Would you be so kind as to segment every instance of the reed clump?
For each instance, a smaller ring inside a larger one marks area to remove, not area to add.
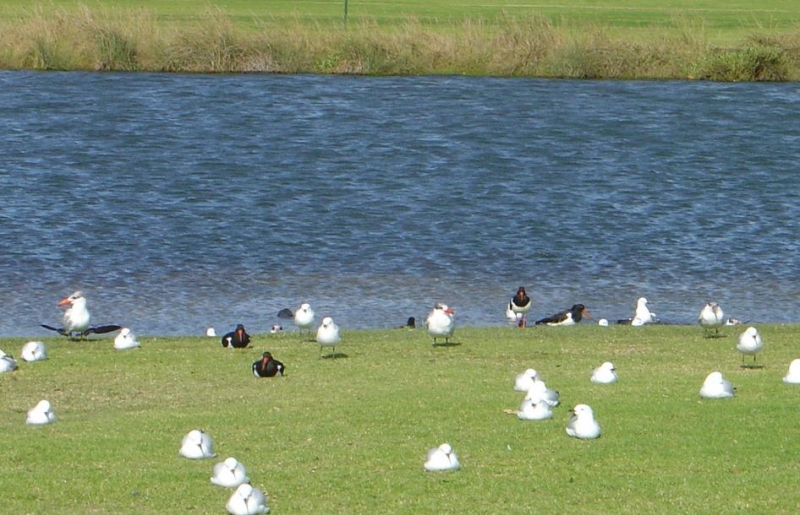
[[[642,34],[620,33],[607,26],[569,26],[539,15],[501,15],[493,19],[467,18],[456,21],[431,23],[410,17],[398,23],[384,24],[366,17],[344,25],[341,21],[322,22],[298,18],[275,23],[256,19],[246,24],[235,22],[221,9],[206,9],[187,22],[173,23],[158,18],[146,9],[91,8],[80,6],[73,8],[35,8],[16,17],[0,19],[0,69],[93,70],[216,73],[295,73],[384,75],[452,74],[600,79],[679,79],[692,78],[720,81],[792,81],[800,79],[800,33],[777,34],[764,28],[739,43],[722,47],[709,42],[702,21],[675,19],[667,26]]]

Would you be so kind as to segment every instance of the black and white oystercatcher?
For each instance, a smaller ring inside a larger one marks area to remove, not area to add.
[[[568,310],[563,311],[551,316],[535,321],[536,325],[565,326],[570,325],[574,325],[580,322],[583,317],[591,318],[591,316],[583,304],[575,304]]]
[[[235,330],[224,335],[221,340],[222,346],[228,348],[246,348],[250,342],[250,337],[246,332],[243,324],[238,324],[235,329]]]
[[[274,377],[277,375],[284,376],[285,367],[283,363],[273,358],[272,354],[267,351],[262,354],[262,358],[252,364],[252,369],[254,377]]]
[[[521,315],[518,322],[518,327],[526,327],[527,322],[526,319],[527,314],[531,309],[532,305],[532,301],[527,295],[524,287],[520,286],[509,304],[510,309],[514,314]]]

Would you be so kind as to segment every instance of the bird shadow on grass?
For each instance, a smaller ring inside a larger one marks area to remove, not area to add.
[[[433,343],[434,348],[435,347],[449,347],[460,346],[462,342],[449,341],[451,342],[443,342],[445,343],[437,342]]]
[[[745,369],[762,369],[766,367],[762,364],[754,364],[756,363],[750,364],[746,364],[744,363],[740,365],[740,368]]]
[[[345,359],[349,357],[349,355],[345,353],[339,352],[334,352],[332,353],[320,356],[321,359],[340,359],[344,358]]]

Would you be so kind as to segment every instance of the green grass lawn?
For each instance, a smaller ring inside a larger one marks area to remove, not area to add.
[[[348,19],[353,22],[371,18],[382,24],[405,23],[410,16],[431,25],[450,26],[467,18],[491,21],[499,16],[518,16],[543,15],[551,19],[554,24],[567,27],[600,26],[636,33],[655,27],[684,27],[690,22],[706,29],[713,38],[733,39],[757,29],[764,29],[784,32],[798,29],[800,25],[800,4],[794,0],[766,0],[759,2],[748,0],[567,0],[556,2],[543,2],[539,0],[409,0],[397,1],[375,0],[347,0]],[[72,0],[0,0],[0,17],[10,17],[40,7],[44,9],[84,7],[94,10],[107,8],[129,10],[150,10],[162,21],[186,24],[211,9],[223,12],[238,25],[250,27],[276,25],[295,20],[324,24],[342,22],[345,0],[229,0],[221,2],[185,0],[110,0],[79,2]]]
[[[585,325],[572,328],[457,328],[454,345],[434,347],[424,330],[344,331],[338,359],[320,359],[318,346],[293,332],[255,336],[252,349],[224,350],[215,338],[140,338],[142,349],[115,352],[109,339],[75,342],[48,337],[48,361],[22,363],[16,372],[0,375],[3,507],[4,513],[223,513],[230,492],[209,482],[213,464],[231,455],[243,462],[254,485],[268,492],[272,513],[733,513],[796,513],[799,507],[800,387],[781,383],[790,361],[799,356],[800,326],[759,325],[766,346],[757,359],[764,368],[743,368],[734,343],[742,328],[727,328],[723,338],[705,339],[697,326],[602,327]],[[563,403],[548,422],[522,422],[502,410],[517,407],[523,395],[512,390],[514,375],[530,367],[536,368],[551,387],[560,391]],[[580,441],[567,437],[564,429],[571,405],[591,404],[604,432],[597,441]],[[217,459],[192,461],[177,455],[182,437],[195,427],[212,435]],[[422,467],[426,450],[446,441],[453,445],[463,467],[456,473],[425,473]],[[706,374],[719,369],[738,389],[734,400],[700,400],[698,392]],[[254,379],[249,365],[268,349],[289,368],[285,378]],[[44,397],[51,401],[60,420],[44,427],[25,426],[25,413]],[[592,368],[607,360],[615,362],[621,380],[615,385],[595,385],[588,381]],[[0,348],[17,357],[25,339],[0,339]]]

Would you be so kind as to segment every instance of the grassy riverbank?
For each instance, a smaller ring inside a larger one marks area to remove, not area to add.
[[[799,356],[800,326],[759,325],[766,346],[758,359],[764,368],[744,369],[734,345],[741,328],[726,328],[723,338],[704,339],[699,327],[651,326],[641,328],[586,325],[572,328],[459,328],[453,345],[434,347],[424,330],[380,330],[345,332],[338,359],[319,359],[319,347],[293,333],[255,336],[252,350],[224,350],[214,338],[141,338],[142,349],[116,353],[109,338],[77,343],[48,337],[48,361],[20,364],[18,371],[0,375],[3,506],[7,513],[222,513],[230,492],[209,483],[212,464],[232,455],[246,464],[252,483],[268,492],[273,513],[588,513],[794,513],[800,503],[798,453],[800,387],[781,382],[790,361]],[[560,390],[564,403],[549,422],[522,422],[502,410],[516,407],[523,395],[512,390],[513,375],[529,367],[536,368],[552,388]],[[588,402],[594,409],[604,431],[597,441],[576,441],[564,432],[570,406]],[[426,449],[448,440],[462,459],[462,471],[450,474],[426,474],[421,467]],[[213,435],[218,460],[192,461],[177,456],[182,436],[194,427]],[[702,401],[697,394],[706,374],[718,369],[738,387],[734,400]],[[254,379],[249,365],[267,348],[288,365],[287,378]],[[25,426],[25,412],[43,398],[50,399],[60,419],[56,424],[42,427]],[[616,363],[620,383],[602,387],[589,382],[590,369],[608,359]],[[4,338],[0,348],[17,356],[26,339]]]
[[[345,25],[343,2],[301,2],[277,1],[266,4],[247,0],[232,1],[221,6],[184,1],[159,2],[41,3],[0,0],[0,69],[101,70],[232,73],[249,72],[387,75],[426,74],[450,74],[625,79],[699,79],[735,81],[800,79],[800,7],[787,0],[769,0],[756,6],[743,0],[712,0],[688,3],[676,0],[644,6],[631,0],[587,5],[579,0],[566,0],[560,6],[501,2],[494,4],[444,1],[408,3],[348,2],[348,17]]]

